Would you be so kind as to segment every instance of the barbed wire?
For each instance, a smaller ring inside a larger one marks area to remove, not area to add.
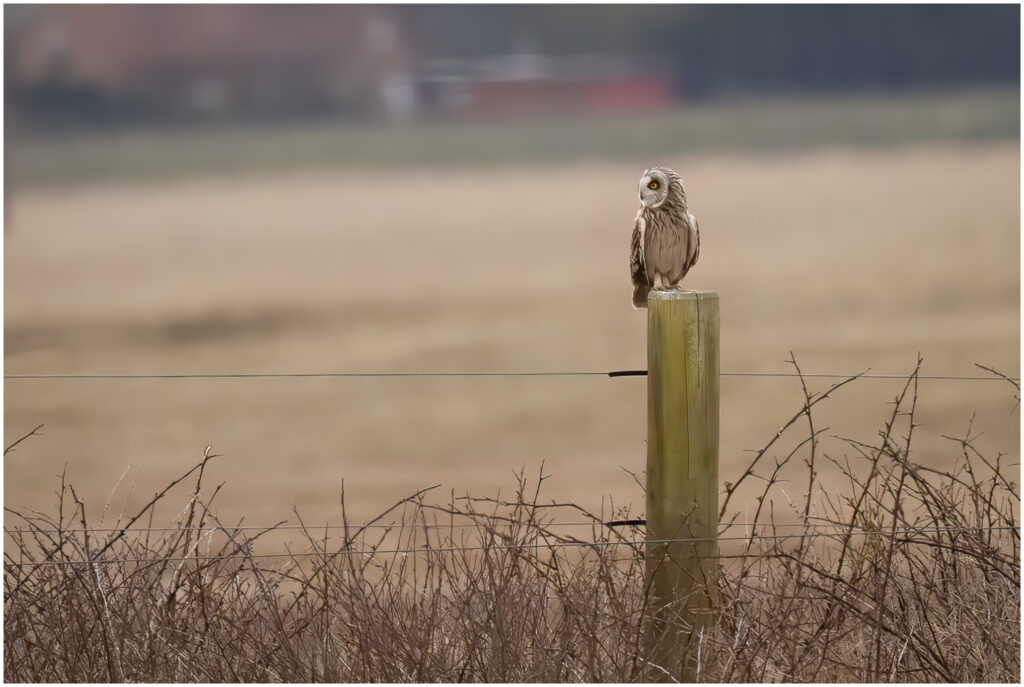
[[[53,373],[4,375],[4,380],[163,380],[186,379],[250,379],[273,378],[424,378],[469,377],[606,377],[612,378],[646,376],[647,370],[590,371],[458,371],[436,372],[258,372],[216,373],[119,373],[101,374]],[[757,372],[721,372],[719,377],[768,378],[842,379],[853,377],[883,380],[904,380],[908,378],[907,374],[832,373]],[[1013,382],[1020,382],[1020,377],[953,375],[917,375],[918,380],[949,381],[999,381],[1004,379]]]
[[[319,552],[313,551],[264,554],[253,554],[241,552],[220,556],[193,556],[134,558],[116,558],[76,561],[47,561],[20,563],[5,560],[5,566],[16,567],[34,567],[54,565],[78,565],[124,563],[147,563],[196,561],[200,562],[241,559],[293,558],[298,557],[332,558],[342,556],[363,556],[425,554],[522,549],[547,549],[622,546],[636,546],[673,543],[693,543],[718,539],[711,537],[702,538],[593,542],[553,542],[530,544],[502,544],[471,546],[450,546],[360,550],[349,549],[332,552]]]
[[[32,568],[52,566],[129,563],[156,564],[164,562],[211,562],[244,559],[318,558],[322,559],[353,556],[373,557],[379,555],[411,555],[506,550],[551,550],[567,548],[597,548],[621,546],[637,547],[663,544],[761,540],[772,541],[806,538],[809,534],[808,533],[715,537],[700,537],[584,542],[557,542],[428,547],[358,550],[348,549],[331,552],[310,551],[261,554],[239,552],[226,555],[204,556],[182,556],[139,558],[110,558],[77,561],[65,560],[33,561],[26,562],[4,561],[5,568]],[[928,534],[928,529],[912,529],[890,530],[852,530],[851,534],[857,536],[870,535],[897,540],[897,536]],[[780,555],[747,552],[742,554],[720,554],[699,556],[706,559],[748,558]],[[1019,527],[1002,526],[978,528],[946,528],[950,530],[973,531],[1019,530]],[[927,545],[933,542],[902,539],[901,543],[915,543]]]
[[[646,526],[642,519],[623,521],[535,522],[531,524],[507,519],[498,519],[493,522],[444,524],[438,523],[390,524],[304,525],[234,526],[144,527],[82,528],[78,527],[60,528],[45,528],[29,525],[18,527],[4,526],[4,533],[11,534],[47,533],[47,534],[88,532],[93,533],[132,532],[183,532],[188,531],[237,533],[252,531],[271,532],[277,530],[293,531],[352,530],[380,529],[435,530],[525,525],[533,529],[546,529],[554,527],[597,526],[612,528],[628,526]],[[735,527],[765,527],[789,529],[796,528],[811,530],[822,530],[826,529],[843,530],[851,529],[849,524],[828,522],[815,523],[728,522],[719,525],[723,532]],[[983,527],[947,526],[942,527],[924,526],[919,528],[907,527],[900,531],[916,533],[932,533],[954,531],[1020,530],[1020,526],[1003,526]],[[854,528],[854,531],[877,532],[877,528],[862,528]],[[454,515],[460,518],[473,517],[469,515]]]

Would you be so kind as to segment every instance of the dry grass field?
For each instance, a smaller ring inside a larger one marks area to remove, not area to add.
[[[827,148],[790,153],[704,154],[672,159],[573,165],[250,174],[244,178],[117,182],[58,189],[27,189],[14,199],[5,244],[5,374],[64,373],[530,371],[603,370],[644,367],[644,313],[631,310],[626,262],[638,171],[661,161],[681,171],[702,230],[702,256],[687,285],[720,293],[723,325],[721,370],[728,372],[790,371],[784,362],[793,351],[805,372],[909,372],[921,353],[924,374],[980,375],[976,362],[1019,376],[1020,324],[1019,144],[1012,142],[918,144],[881,149]],[[97,524],[98,510],[111,494],[107,522],[195,463],[208,443],[223,456],[209,465],[208,483],[228,482],[216,503],[223,520],[262,524],[290,518],[295,504],[307,522],[338,521],[339,484],[344,479],[350,518],[366,517],[418,488],[440,483],[445,491],[493,495],[514,485],[513,469],[546,467],[548,495],[598,510],[605,498],[642,508],[640,492],[624,470],[643,470],[645,427],[645,381],[588,377],[128,380],[5,380],[5,446],[42,422],[45,429],[5,458],[5,503],[10,507],[48,508],[64,465]],[[939,434],[962,434],[974,410],[984,448],[1019,456],[1019,416],[1003,383],[922,381],[917,420],[924,426],[916,460],[928,465],[956,452]],[[724,378],[722,384],[721,476],[728,480],[803,402],[796,379]],[[859,381],[819,407],[831,434],[864,437],[877,428],[901,382]]]

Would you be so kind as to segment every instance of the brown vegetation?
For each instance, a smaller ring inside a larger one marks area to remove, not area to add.
[[[546,503],[540,496],[544,475],[532,483],[520,473],[515,497],[429,499],[424,489],[360,525],[345,522],[334,530],[298,524],[304,548],[283,554],[261,553],[256,546],[272,532],[224,524],[211,506],[221,489],[204,489],[203,476],[214,455],[208,451],[203,460],[132,515],[121,515],[113,529],[97,529],[94,514],[62,478],[55,512],[9,512],[5,524],[5,679],[9,681],[549,681],[632,681],[657,668],[645,662],[643,543],[637,528],[605,524],[631,515],[610,506],[597,514],[572,504]],[[805,401],[787,424],[724,489],[722,533],[719,622],[697,642],[701,681],[1017,682],[1020,678],[1020,498],[1015,466],[977,451],[973,433],[946,440],[952,454],[942,470],[918,462],[914,454],[919,366],[903,382],[875,440],[834,438],[815,415],[819,400],[844,392],[847,379],[817,394],[805,390]],[[154,505],[179,498],[171,489],[187,479],[195,481],[178,515],[165,529],[154,528]],[[823,489],[819,472],[837,470],[846,487]]]

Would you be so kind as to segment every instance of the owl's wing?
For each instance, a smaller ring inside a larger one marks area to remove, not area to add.
[[[685,275],[695,264],[698,260],[700,249],[700,239],[698,222],[692,214],[688,214],[689,223],[688,229],[689,233],[687,245],[687,254],[685,258],[683,274]]]
[[[639,213],[634,223],[631,241],[630,266],[633,288],[632,305],[637,309],[646,307],[648,293],[651,287],[647,275],[644,257],[644,242],[646,226],[646,221]]]

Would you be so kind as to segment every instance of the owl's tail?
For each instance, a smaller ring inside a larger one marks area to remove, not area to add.
[[[650,287],[645,284],[635,285],[632,298],[632,304],[635,309],[647,308],[648,294]]]

